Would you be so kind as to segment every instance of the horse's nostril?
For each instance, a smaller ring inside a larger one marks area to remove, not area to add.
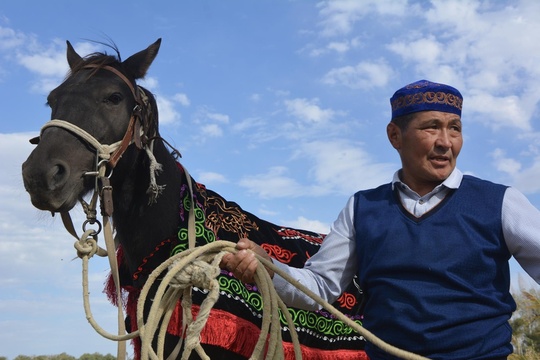
[[[56,172],[55,173],[53,178],[55,179],[53,180],[57,180],[61,179],[66,172],[65,168],[63,165],[57,164],[59,165],[55,165]]]
[[[65,162],[61,161],[57,161],[57,163],[53,165],[49,173],[49,188],[52,190],[60,187],[64,185],[68,179],[69,173],[69,168]]]

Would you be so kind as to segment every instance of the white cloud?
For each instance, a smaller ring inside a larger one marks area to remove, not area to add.
[[[208,112],[206,115],[208,119],[221,123],[225,124],[229,123],[230,118],[229,117],[228,115],[217,113]]]
[[[540,157],[536,157],[533,162],[531,166],[521,171],[514,176],[513,184],[517,188],[523,192],[531,194],[540,192],[540,182],[536,179],[540,178]]]
[[[309,55],[312,57],[317,57],[325,54],[332,53],[336,53],[341,55],[347,53],[352,49],[356,48],[360,46],[360,41],[358,37],[351,39],[344,39],[340,41],[332,41],[327,44],[322,48],[314,48],[309,51]],[[312,46],[311,44],[308,48]]]
[[[335,52],[342,53],[347,52],[350,48],[350,44],[347,42],[330,42],[327,47],[332,50],[337,51]]]
[[[138,80],[139,85],[140,85],[154,92],[158,90],[159,86],[159,82],[157,78],[151,76],[147,76],[142,79]]]
[[[322,109],[318,104],[319,100],[316,98],[310,100],[302,98],[296,98],[298,99],[286,100],[284,102],[285,106],[288,113],[301,120],[304,121],[316,123],[325,122],[331,120],[336,114],[336,112],[330,109]]]
[[[364,61],[359,63],[355,66],[346,66],[330,70],[322,79],[323,83],[331,85],[340,85],[355,89],[369,89],[375,87],[381,87],[387,85],[387,84],[393,75],[393,69],[383,60],[376,62],[370,62]]]
[[[223,131],[221,127],[219,125],[215,124],[206,124],[208,125],[203,125],[201,128],[201,132],[203,133],[203,137],[207,136],[210,137],[220,137],[223,135]]]
[[[10,28],[0,26],[0,50],[9,50],[18,48],[26,44],[29,39],[27,35],[21,32],[16,31]]]
[[[215,112],[210,110],[205,106],[201,106],[203,107],[198,108],[196,112],[193,116],[193,123],[199,127],[200,136],[198,137],[199,141],[203,142],[208,138],[215,138],[222,137],[224,133],[224,126],[228,125],[230,119],[228,115]]]
[[[257,194],[261,198],[265,199],[291,197],[296,197],[305,194],[306,189],[294,179],[286,176],[287,168],[280,166],[270,167],[267,173],[243,177],[239,183],[240,186],[246,188],[248,192]]]
[[[521,169],[521,163],[511,158],[507,158],[504,150],[498,148],[492,153],[492,157],[493,157],[495,161],[495,165],[498,170],[508,174],[512,176],[516,175]]]
[[[433,35],[430,35],[426,38],[422,38],[412,41],[407,41],[403,40],[394,42],[388,45],[388,49],[401,56],[406,61],[417,62],[423,65],[434,66],[430,64],[438,63],[444,48],[444,44],[438,41]]]
[[[467,99],[467,106],[469,106],[473,113],[477,113],[482,122],[487,126],[497,129],[498,128],[512,126],[528,132],[531,128],[530,120],[534,109],[528,109],[520,98],[514,95],[502,96],[498,97],[488,93],[477,93],[474,91]]]
[[[199,172],[197,180],[204,184],[229,183],[227,179],[224,175],[219,173],[211,172],[205,171],[207,172]]]
[[[307,158],[312,165],[309,171],[310,177],[316,183],[318,187],[326,189],[328,193],[339,193],[345,195],[350,195],[361,189],[365,189],[377,186],[382,183],[385,183],[391,180],[391,175],[396,168],[396,164],[379,163],[374,159],[371,154],[364,149],[361,144],[354,144],[342,139],[330,140],[328,139],[324,141],[315,141],[306,143],[301,146],[295,156],[301,158]]]
[[[302,216],[300,216],[294,220],[286,221],[282,222],[284,226],[286,226],[298,229],[308,229],[313,232],[324,234],[328,233],[330,229],[330,225],[322,222],[318,220],[311,220],[306,218]]]
[[[242,121],[235,123],[234,123],[232,127],[234,131],[241,132],[242,132],[253,129],[254,128],[264,127],[266,123],[264,120],[258,117],[252,118],[254,117],[250,117],[250,118],[243,119]]]
[[[181,104],[182,106],[186,107],[190,106],[190,102],[191,103],[187,95],[183,93],[178,93],[174,95],[173,94],[173,99],[177,102]]]
[[[308,162],[307,178],[310,182],[303,184],[299,183],[293,175],[287,176],[289,169],[283,166],[276,166],[269,169],[266,173],[244,177],[240,182],[240,186],[247,188],[249,192],[253,193],[264,199],[290,197],[317,197],[336,193],[341,195],[348,196],[361,189],[367,189],[389,181],[396,167],[396,164],[377,163],[368,152],[363,149],[361,145],[350,143],[346,140],[340,139],[333,140],[327,139],[323,141],[314,141],[301,144],[297,149],[292,159],[293,161]]]
[[[322,28],[321,35],[329,37],[331,36],[344,35],[349,33],[353,30],[354,24],[369,13],[374,12],[380,15],[387,16],[400,16],[404,15],[406,11],[411,12],[417,7],[405,1],[381,0],[365,0],[361,1],[355,0],[330,0],[318,3],[319,10],[319,14],[322,19],[319,24]]]
[[[159,121],[161,125],[170,125],[179,122],[181,118],[181,114],[176,110],[172,101],[165,97],[156,94],[156,100],[159,111]]]
[[[496,169],[506,174],[511,180],[511,184],[524,193],[535,193],[540,191],[540,182],[536,179],[540,178],[540,156],[536,156],[529,167],[524,168],[522,163],[517,160],[507,156],[505,150],[498,148],[493,151],[492,155]]]
[[[481,4],[477,1],[449,1],[431,0],[429,9],[425,13],[425,17],[428,22],[432,24],[440,24],[452,27],[456,26],[459,29],[470,26],[470,23],[479,20],[477,15]]]

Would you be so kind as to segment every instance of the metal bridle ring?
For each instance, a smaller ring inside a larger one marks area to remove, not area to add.
[[[82,228],[83,232],[86,232],[87,230],[86,228],[87,224],[93,225],[96,224],[98,225],[98,229],[93,232],[92,236],[96,236],[97,235],[101,232],[102,228],[102,225],[98,220],[94,219],[92,220],[87,220],[83,223]]]

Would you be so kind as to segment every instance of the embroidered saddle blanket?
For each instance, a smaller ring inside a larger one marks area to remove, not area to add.
[[[182,185],[179,212],[181,223],[177,234],[157,245],[153,252],[146,257],[135,273],[131,275],[132,285],[123,287],[127,300],[126,309],[128,317],[135,318],[138,296],[146,278],[164,259],[188,248],[188,216],[190,207],[194,206],[196,222],[196,244],[200,246],[214,241],[225,240],[236,242],[241,238],[245,237],[259,244],[274,259],[294,267],[302,267],[307,259],[319,249],[325,235],[308,231],[279,226],[258,218],[254,215],[241,209],[236,203],[228,201],[203,185],[191,180],[193,185],[193,199],[186,183]],[[220,297],[213,309],[206,325],[201,334],[201,343],[222,347],[248,358],[252,353],[259,336],[263,313],[262,298],[255,285],[245,284],[236,279],[232,273],[222,270],[218,278],[220,286]],[[307,359],[322,360],[350,359],[367,360],[368,358],[364,351],[365,339],[353,330],[324,310],[313,312],[289,307],[301,343],[303,357]],[[352,282],[348,288],[333,305],[351,319],[361,325],[362,321],[362,293]],[[286,359],[294,359],[294,351],[286,321],[282,315],[281,319],[283,344]],[[180,337],[182,324],[182,310],[179,302],[168,326],[168,333]],[[198,305],[205,299],[205,290],[193,287],[194,317],[198,310]],[[110,300],[114,299],[114,287],[109,283],[106,290]],[[136,358],[139,353],[140,343],[134,341]],[[122,264],[122,249],[118,249],[119,264]],[[136,321],[131,321],[132,331],[136,329]]]

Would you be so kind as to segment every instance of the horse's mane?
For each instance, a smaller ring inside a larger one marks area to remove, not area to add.
[[[83,68],[88,65],[97,65],[96,70],[104,66],[108,66],[119,67],[122,61],[121,57],[120,52],[117,45],[109,37],[108,42],[106,42],[86,39],[87,41],[107,47],[114,51],[115,55],[111,55],[104,52],[97,52],[91,53],[83,57],[81,62],[77,63],[71,70],[68,74],[67,77],[77,72]]]
[[[120,67],[121,63],[119,59],[119,55],[110,55],[106,53],[96,52],[86,56],[79,62],[73,66],[67,76],[68,77],[76,73],[85,67],[89,65],[97,65],[96,70],[103,67],[107,66]]]

